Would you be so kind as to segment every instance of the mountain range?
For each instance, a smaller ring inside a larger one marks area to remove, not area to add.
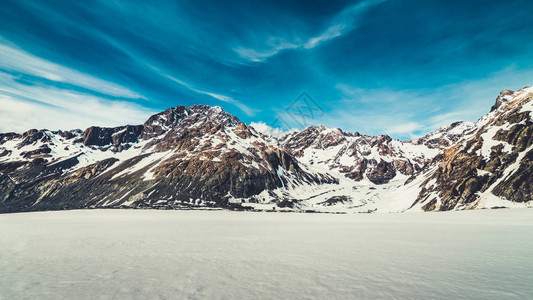
[[[346,213],[359,212],[441,211],[509,207],[529,207],[533,205],[533,88],[527,87],[517,91],[501,91],[489,113],[475,122],[457,122],[434,131],[416,140],[400,141],[385,135],[371,136],[323,126],[312,126],[274,136],[243,122],[220,108],[203,105],[173,107],[152,116],[143,125],[130,125],[108,128],[93,126],[84,130],[56,131],[34,129],[23,133],[0,133],[0,213],[12,212],[96,208],[209,209],[265,210]]]

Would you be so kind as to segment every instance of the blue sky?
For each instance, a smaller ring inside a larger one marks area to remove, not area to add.
[[[286,109],[303,91],[307,92],[325,113],[306,119],[307,124],[320,124],[368,134],[388,134],[395,138],[410,139],[457,120],[475,121],[489,110],[499,92],[504,89],[517,89],[533,84],[533,1],[423,1],[393,0],[343,1],[130,1],[109,0],[91,1],[19,1],[3,0],[0,11],[0,131],[22,131],[32,128],[66,129],[142,123],[149,115],[172,106],[199,104],[218,105],[247,123],[282,124],[275,119],[290,120]],[[285,127],[298,127],[296,123],[286,122]]]

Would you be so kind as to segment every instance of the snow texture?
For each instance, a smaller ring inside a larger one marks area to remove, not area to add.
[[[0,299],[295,299],[533,299],[533,262],[531,258],[533,219],[533,209],[507,209],[437,213],[359,214],[352,215],[263,213],[216,211],[175,211],[103,210],[26,213],[0,215]]]

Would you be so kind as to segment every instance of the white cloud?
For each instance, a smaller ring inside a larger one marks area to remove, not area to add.
[[[414,132],[423,129],[424,127],[420,124],[416,122],[408,122],[406,123],[394,124],[387,128],[387,130],[383,133],[385,133],[389,135],[395,135],[408,136],[411,138],[419,137],[416,135],[412,133]]]
[[[300,48],[302,44],[298,43],[293,43],[280,39],[275,39],[279,41],[276,45],[269,45],[269,48],[262,50],[251,49],[249,48],[238,47],[233,50],[244,59],[254,62],[262,62],[268,58],[275,55],[284,50]]]
[[[144,98],[143,96],[127,88],[121,86],[69,68],[43,59],[28,53],[20,49],[3,44],[0,39],[0,69],[22,73],[47,79],[52,81],[70,84],[112,96],[130,98]]]
[[[337,24],[330,27],[326,30],[326,31],[319,35],[315,37],[311,38],[305,43],[304,48],[306,49],[310,49],[315,47],[321,43],[337,37],[343,34],[343,32],[346,28],[346,24]]]
[[[130,124],[141,124],[151,115],[155,112],[135,104],[124,101],[113,101],[74,91],[35,85],[24,85],[16,81],[16,77],[0,72],[0,132],[14,131],[19,132],[34,128],[45,128],[53,130],[62,129],[86,128],[93,125],[102,126],[116,126]]]
[[[357,27],[358,17],[369,9],[388,0],[366,0],[346,8],[332,19],[328,27],[318,34],[309,38],[305,42],[301,42],[299,38],[295,42],[290,42],[285,39],[277,37],[270,37],[267,42],[267,48],[259,50],[245,47],[239,47],[233,48],[235,52],[245,59],[252,62],[263,62],[270,57],[277,55],[281,51],[289,49],[311,49],[316,47],[325,42],[346,34]]]
[[[248,116],[252,116],[256,115],[257,111],[256,109],[253,109],[246,105],[240,102],[233,102],[235,103],[231,103],[240,109],[242,111]]]
[[[163,76],[167,78],[196,93],[206,95],[216,99],[233,105],[237,107],[244,112],[247,116],[252,116],[256,114],[256,110],[253,109],[235,99],[231,97],[199,89],[198,89],[187,83],[181,80],[170,75],[164,73],[160,71],[156,68],[151,66],[151,68],[158,72]]]
[[[357,27],[358,17],[368,9],[388,0],[366,0],[348,7],[332,19],[330,26],[320,34],[311,38],[305,43],[304,48],[309,49],[313,48],[324,42],[346,34]]]
[[[278,138],[287,133],[289,131],[285,131],[279,128],[274,128],[270,126],[263,122],[259,121],[260,122],[252,122],[248,125],[252,127],[257,131],[265,135],[270,136],[277,138]]]
[[[323,118],[313,121],[331,127],[338,127],[348,130],[358,131],[367,134],[381,134],[385,133],[396,137],[407,138],[415,138],[457,121],[475,121],[490,111],[491,106],[501,90],[522,88],[524,82],[533,83],[533,70],[520,70],[511,67],[492,74],[484,78],[444,86],[434,89],[402,90],[403,91],[384,89],[364,89],[346,84],[336,84],[337,89],[342,93],[342,98],[338,102],[339,108],[327,112]]]

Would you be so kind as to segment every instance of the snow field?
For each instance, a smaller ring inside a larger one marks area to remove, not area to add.
[[[40,298],[44,299],[308,299],[386,298],[413,299],[524,299],[533,297],[533,262],[531,258],[533,219],[533,209],[506,209],[432,213],[330,215],[326,214],[265,213],[211,211],[98,210],[25,213],[0,215],[0,299]]]

